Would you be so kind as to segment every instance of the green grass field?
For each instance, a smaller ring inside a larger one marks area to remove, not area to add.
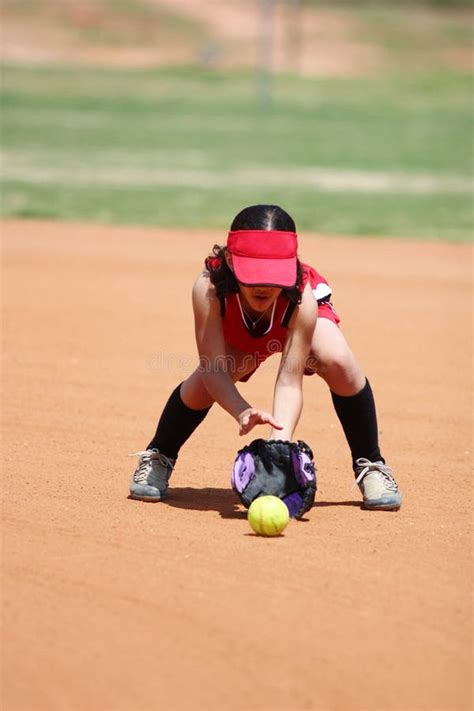
[[[306,79],[282,76],[275,80],[273,106],[265,107],[258,100],[257,80],[252,74],[212,72],[192,69],[126,70],[10,66],[3,69],[2,133],[3,163],[2,212],[4,216],[54,219],[225,228],[241,206],[258,202],[277,202],[293,213],[300,228],[332,233],[465,240],[472,235],[472,82],[464,74],[392,75],[377,79]]]

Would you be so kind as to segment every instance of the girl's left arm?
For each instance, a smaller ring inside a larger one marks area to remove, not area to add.
[[[283,426],[282,430],[271,429],[270,439],[279,439],[291,441],[302,410],[303,400],[302,388],[304,371],[307,359],[309,355],[317,318],[317,302],[308,283],[303,294],[302,301],[290,320],[287,338],[285,343],[274,391],[273,413],[274,419]]]

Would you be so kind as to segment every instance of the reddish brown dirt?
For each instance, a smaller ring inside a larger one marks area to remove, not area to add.
[[[305,408],[297,434],[314,445],[319,471],[317,503],[304,522],[291,522],[282,538],[268,539],[253,536],[228,484],[233,454],[241,444],[235,422],[217,406],[181,453],[168,503],[146,504],[127,499],[129,478],[135,462],[126,455],[145,446],[169,391],[188,373],[195,360],[189,288],[209,247],[223,236],[199,232],[14,222],[4,224],[4,395],[3,708],[7,711],[196,711],[321,709],[339,711],[449,711],[470,709],[471,625],[469,598],[471,581],[470,496],[470,250],[468,246],[303,236],[301,253],[330,279],[346,335],[371,378],[377,398],[383,452],[395,470],[406,500],[399,514],[361,511],[358,492],[352,492],[348,452],[323,383],[316,378],[305,381]],[[269,408],[276,364],[270,362],[242,389],[251,402]]]

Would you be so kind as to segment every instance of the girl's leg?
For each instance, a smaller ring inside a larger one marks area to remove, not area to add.
[[[203,397],[197,401],[198,407],[189,407],[185,402],[182,396],[183,389],[187,380],[176,387],[170,396],[160,417],[154,437],[147,446],[147,450],[156,449],[168,458],[175,461],[182,446],[207,415],[212,405],[212,401]]]
[[[130,484],[130,496],[135,499],[154,502],[161,501],[168,497],[168,483],[176,461],[180,448],[206,416],[211,406],[205,406],[200,409],[193,409],[187,406],[183,401],[180,394],[182,383],[175,388],[169,398],[161,415],[155,435],[144,452],[138,452],[139,460]]]
[[[188,378],[175,388],[168,401],[160,418],[156,432],[147,449],[157,449],[169,459],[176,460],[179,450],[206,416],[214,401],[205,388],[200,368],[197,368]],[[255,368],[255,362],[248,355],[235,351],[228,351],[226,361],[228,365],[230,375],[235,382]]]
[[[316,371],[329,386],[334,407],[342,426],[351,451],[353,467],[356,471],[356,460],[363,458],[373,462],[379,461],[384,462],[379,448],[376,409],[373,395],[370,385],[342,333],[336,324],[327,318],[318,318],[312,345],[312,354],[316,362]]]
[[[186,380],[173,390],[161,415],[155,435],[144,452],[138,452],[140,457],[130,485],[130,498],[144,501],[162,501],[168,497],[168,482],[182,446],[206,416],[214,402],[205,388],[201,372],[198,367]],[[228,353],[226,362],[233,380],[236,381],[255,369],[255,362],[244,353],[233,351]]]
[[[312,353],[316,360],[316,371],[329,385],[334,406],[342,426],[351,451],[354,474],[363,495],[364,508],[375,510],[398,510],[402,502],[402,498],[391,469],[387,467],[379,449],[376,411],[374,399],[370,385],[337,325],[327,318],[319,318],[313,338]]]
[[[145,451],[139,453],[139,461],[130,485],[130,497],[136,499],[155,502],[166,499],[168,495],[168,482],[178,456],[179,450],[206,416],[213,402],[204,385],[199,367],[182,383],[175,388],[162,412],[155,435]],[[231,376],[235,382],[256,368],[255,362],[246,355],[238,352],[228,353]]]

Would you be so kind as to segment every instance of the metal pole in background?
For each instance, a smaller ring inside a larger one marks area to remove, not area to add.
[[[287,0],[286,6],[288,11],[287,28],[286,32],[288,40],[287,45],[288,54],[287,61],[287,70],[298,74],[301,70],[303,36],[302,29],[302,0]]]
[[[275,29],[275,0],[260,0],[261,30],[260,37],[258,79],[258,86],[259,102],[265,107],[271,107],[273,100],[273,83],[274,61]]]

